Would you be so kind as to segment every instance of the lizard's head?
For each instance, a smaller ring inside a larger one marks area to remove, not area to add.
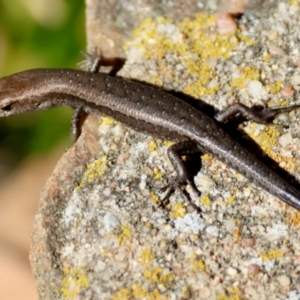
[[[66,75],[73,71],[65,69],[58,72],[54,69],[33,69],[11,75],[6,77],[0,78],[0,117],[8,116],[25,112],[30,111],[44,110],[58,106],[68,106],[77,107],[80,99],[75,95],[69,94],[67,90],[66,82],[61,79]]]
[[[0,79],[0,117],[13,115],[28,111],[33,110],[33,106],[36,105],[34,87],[35,86],[34,81],[31,77],[30,71],[27,71],[15,74],[10,76],[4,77]]]

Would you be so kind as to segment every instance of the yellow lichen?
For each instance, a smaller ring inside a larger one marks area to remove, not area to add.
[[[243,68],[239,69],[240,75],[239,77],[232,77],[230,84],[230,85],[232,88],[241,89],[245,88],[247,86],[247,82],[254,80],[258,80],[259,78],[259,70],[254,68],[249,67],[251,66],[247,66]]]
[[[290,103],[287,99],[283,100],[284,99],[280,99],[276,98],[278,99],[274,99],[274,103],[275,102],[277,106],[286,106],[290,105]]]
[[[103,155],[98,159],[88,164],[87,165],[86,169],[83,175],[82,182],[81,180],[80,186],[82,186],[88,183],[91,183],[103,176],[107,170],[107,155]]]
[[[267,62],[270,60],[271,56],[269,53],[264,53],[263,56],[263,60]]]
[[[209,196],[207,195],[205,195],[201,197],[200,200],[203,205],[208,207],[209,206],[211,205],[211,200]]]
[[[169,147],[173,145],[174,143],[174,141],[164,140],[163,143],[166,147]]]
[[[154,300],[166,300],[170,299],[168,295],[165,295],[160,292],[157,288],[155,288],[151,291],[148,291],[144,289],[139,285],[136,285],[132,287],[132,293],[135,298],[134,299],[139,298],[137,299]],[[131,297],[130,299],[132,299]]]
[[[149,221],[145,223],[146,226],[150,228],[151,228],[153,224]]]
[[[294,226],[299,226],[300,224],[300,213],[299,211],[294,213],[293,213],[286,218],[287,223],[288,223]]]
[[[121,227],[121,231],[119,235],[118,234],[119,244],[123,247],[130,238],[132,234],[130,228],[128,226],[124,225]]]
[[[155,179],[158,180],[162,178],[163,177],[163,173],[161,173],[159,169],[155,167],[153,170],[154,176]]]
[[[151,152],[157,149],[157,143],[155,141],[151,141],[148,145],[148,149],[150,153]]]
[[[269,93],[272,94],[277,94],[279,91],[280,93],[280,91],[282,87],[282,82],[278,81],[279,82],[274,82],[269,84],[268,87]]]
[[[239,38],[240,42],[242,42],[248,45],[254,45],[255,43],[255,41],[251,39],[247,36],[241,33],[243,32],[239,31],[237,33],[237,37]]]
[[[170,298],[170,296],[168,295],[166,295],[162,293],[161,293],[156,287],[153,291],[149,292],[147,296],[146,295],[146,300],[169,300]]]
[[[230,205],[235,201],[236,197],[234,194],[233,196],[229,197],[226,201],[225,199],[225,204],[228,205]]]
[[[183,218],[185,216],[186,212],[186,210],[183,203],[174,203],[176,204],[172,205],[172,211],[170,212],[170,216],[173,218]]]
[[[276,260],[281,259],[279,258],[283,257],[283,252],[280,250],[274,249],[271,249],[267,250],[261,253],[260,256],[263,261]]]
[[[64,298],[65,299],[73,299],[77,298],[80,292],[89,286],[89,281],[83,270],[79,269],[63,268],[63,275],[61,283],[61,291]]]
[[[160,199],[159,196],[157,196],[152,190],[150,193],[150,197],[153,202],[158,203],[159,203]]]
[[[147,19],[134,31],[132,40],[126,43],[126,49],[133,47],[137,48],[142,54],[147,59],[159,61],[158,71],[150,81],[160,85],[166,81],[175,82],[187,85],[183,88],[183,92],[192,96],[198,98],[204,95],[211,95],[216,93],[220,87],[216,79],[217,77],[214,68],[209,65],[208,59],[227,59],[231,57],[231,51],[240,43],[254,44],[253,42],[239,30],[235,35],[225,35],[219,34],[216,28],[214,15],[199,14],[193,19],[184,19],[181,23],[176,23],[169,19],[161,17],[151,19]],[[181,76],[177,76],[164,61],[165,57],[172,53],[176,59],[177,56],[179,62],[184,68],[184,76],[191,80],[183,80]],[[173,35],[168,34],[171,27]],[[165,26],[168,30],[164,30]]]
[[[131,300],[132,298],[132,294],[130,289],[126,288],[123,288],[118,291],[112,296],[112,300]]]
[[[244,79],[253,80],[257,80],[259,79],[259,75],[260,71],[259,70],[255,68],[251,68],[250,66],[247,66],[241,69],[241,74],[246,78]]]
[[[230,83],[230,86],[233,88],[242,89],[240,88],[245,88],[246,86],[245,79],[240,77],[233,77]]]
[[[174,276],[169,272],[164,272],[162,268],[158,266],[153,268],[147,269],[144,271],[144,278],[153,284],[158,284],[163,286],[168,289],[171,287],[174,281]]]
[[[220,294],[217,296],[217,300],[241,300],[241,292],[239,288],[240,287],[230,287],[227,294]]]
[[[206,161],[211,162],[213,158],[210,154],[205,154],[201,156],[202,161]]]
[[[155,256],[154,252],[151,251],[151,249],[143,249],[140,254],[139,257],[139,259],[141,263],[144,267],[148,267],[151,263],[154,260]]]
[[[113,119],[109,117],[105,116],[101,116],[100,120],[100,124],[106,124],[111,125],[116,124],[116,121]]]
[[[144,290],[140,284],[133,284],[131,290],[132,288],[132,295],[136,298],[141,299],[139,298],[143,299],[147,299],[146,297],[148,293],[147,292],[145,289]]]
[[[118,291],[113,295],[112,300],[131,300],[135,299],[156,300],[169,300],[170,298],[169,296],[161,293],[159,291],[157,288],[152,289],[154,290],[149,291],[145,289],[139,284],[133,284],[131,288],[125,288],[121,289]]]
[[[291,156],[287,156],[283,154],[276,153],[272,148],[277,145],[278,138],[280,134],[277,130],[277,126],[266,126],[262,127],[262,126],[255,123],[251,123],[246,127],[246,131],[251,138],[259,144],[263,151],[270,157],[276,161],[284,164],[285,170],[290,171],[294,171],[299,169],[299,164],[294,162],[293,158]],[[256,129],[259,128],[259,130]]]
[[[189,261],[192,266],[194,271],[197,272],[202,271],[200,272],[205,272],[206,268],[205,262],[199,257],[198,258],[198,254],[197,256],[195,252],[193,255],[193,258]]]
[[[256,141],[267,155],[274,159],[276,159],[276,155],[274,152],[272,148],[277,142],[278,136],[279,138],[279,133],[276,129],[276,126],[265,126],[263,131],[262,129],[258,134],[256,134],[256,130],[258,125],[255,123],[253,123],[249,125],[249,129],[247,129],[247,132],[252,139]]]

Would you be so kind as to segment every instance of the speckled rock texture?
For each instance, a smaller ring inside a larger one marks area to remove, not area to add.
[[[300,213],[289,207],[210,155],[202,155],[202,168],[194,180],[202,193],[199,198],[188,187],[193,203],[202,209],[201,213],[176,191],[165,208],[159,206],[160,190],[175,173],[165,154],[170,142],[135,131],[105,116],[89,116],[83,127],[82,134],[76,144],[65,153],[45,186],[32,237],[31,263],[37,280],[40,299],[207,299],[212,300],[267,299],[300,300]],[[299,102],[300,80],[300,2],[294,1],[266,1],[257,7],[269,8],[257,11],[251,0],[241,19],[234,19],[224,3],[211,2],[209,7],[203,2],[205,13],[194,5],[186,12],[190,19],[178,18],[169,11],[166,19],[162,9],[145,15],[152,18],[137,20],[132,18],[126,23],[126,18],[118,14],[120,34],[109,55],[96,38],[89,37],[89,50],[99,46],[108,57],[123,56],[126,52],[127,61],[118,76],[149,83],[177,94],[180,98],[184,94],[199,100],[197,105],[209,114],[237,101],[249,105],[279,106]],[[232,134],[252,152],[278,171],[299,188],[300,176],[300,110],[278,116],[274,125],[263,125],[250,122],[242,123]],[[94,36],[98,17],[100,22],[110,24],[104,15],[108,8],[100,13],[104,3],[88,0],[87,24],[93,24],[90,34]],[[225,35],[223,26],[229,26],[231,33]],[[109,33],[101,27],[98,37]],[[242,6],[244,1],[232,1]],[[223,12],[220,18],[220,6]]]

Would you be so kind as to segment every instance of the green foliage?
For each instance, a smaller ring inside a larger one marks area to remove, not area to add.
[[[63,0],[5,0],[0,2],[0,77],[27,69],[36,68],[77,68],[76,64],[83,59],[81,52],[85,50],[84,1],[78,0],[69,1]],[[32,113],[0,119],[0,153],[7,153],[17,161],[31,153],[47,152],[63,140],[69,139],[70,120],[72,111],[66,108],[62,108],[44,112]]]

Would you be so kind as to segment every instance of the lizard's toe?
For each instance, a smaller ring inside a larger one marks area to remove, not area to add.
[[[193,192],[199,196],[201,194],[199,190],[197,188],[193,180],[188,179],[182,180],[177,179],[173,181],[166,186],[160,189],[160,192],[165,192],[165,194],[163,198],[162,197],[162,202],[166,202],[175,190],[177,190],[182,194],[183,194],[186,199],[188,197],[188,193],[186,191],[186,186],[189,185],[190,185]]]

